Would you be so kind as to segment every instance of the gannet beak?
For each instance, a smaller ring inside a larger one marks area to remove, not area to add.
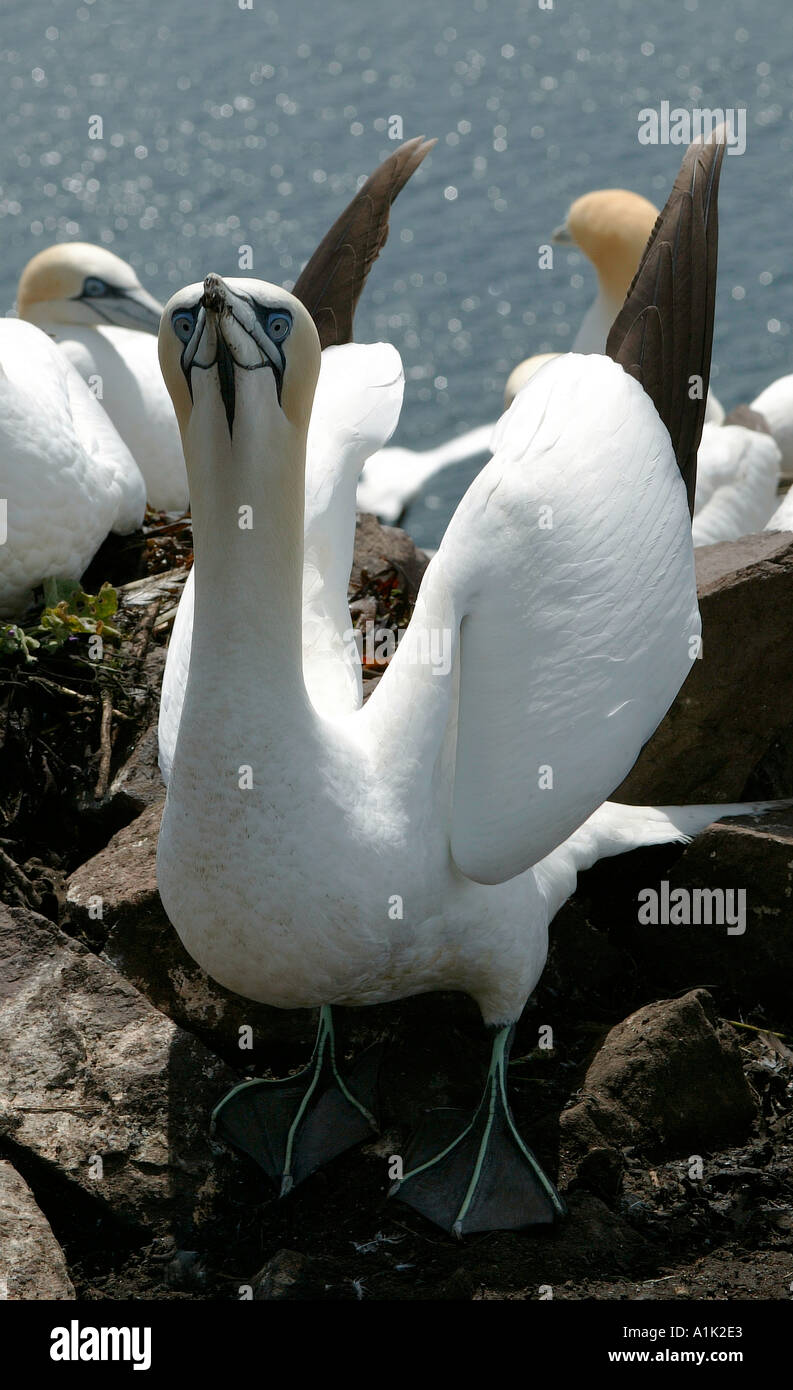
[[[573,244],[573,238],[570,232],[567,222],[565,221],[553,231],[551,238],[552,243],[557,244],[569,245]]]
[[[260,317],[261,308],[246,295],[233,292],[220,275],[210,274],[205,279],[201,313],[191,342],[183,357],[183,366],[188,373],[194,365],[206,366],[196,360],[196,352],[203,330],[203,322],[209,322],[214,330],[215,352],[213,364],[217,366],[219,383],[230,434],[232,434],[236,400],[235,367],[239,366],[248,371],[269,367],[273,373],[279,406],[286,361],[282,348],[267,335]]]
[[[99,319],[109,324],[151,333],[155,335],[159,332],[162,305],[142,287],[134,289],[114,289],[109,293],[100,297],[83,295],[79,296],[81,303],[88,305]]]

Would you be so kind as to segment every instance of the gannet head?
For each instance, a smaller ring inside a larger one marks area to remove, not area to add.
[[[235,441],[242,418],[246,436],[263,438],[284,423],[306,434],[320,363],[319,337],[310,314],[296,298],[281,288],[255,279],[227,279],[211,273],[205,280],[177,292],[164,308],[159,336],[160,363],[187,450],[188,437],[213,422],[221,409],[228,440]]]
[[[113,325],[154,333],[158,332],[162,305],[141,286],[133,269],[122,259],[106,249],[89,243],[64,243],[50,247],[34,256],[25,267],[19,282],[17,300],[19,316],[42,327],[52,324]]]
[[[507,380],[504,397],[504,409],[508,409],[515,397],[526,382],[545,364],[561,354],[555,353],[545,353],[532,356],[519,363],[513,370]]]
[[[658,215],[658,209],[644,197],[624,189],[608,189],[590,192],[577,199],[571,206],[564,223],[553,232],[552,240],[558,244],[576,244],[593,264],[604,287],[617,298],[623,299],[631,283]]]

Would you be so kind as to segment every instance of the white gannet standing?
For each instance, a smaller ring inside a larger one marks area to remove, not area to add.
[[[304,461],[321,346],[311,317],[297,298],[270,284],[211,276],[171,298],[160,331],[161,362],[180,425],[190,477],[196,557],[195,623],[187,686],[158,849],[158,881],[165,908],[188,951],[218,981],[241,994],[282,1008],[322,1005],[317,1046],[309,1068],[285,1082],[244,1082],[216,1108],[216,1127],[281,1181],[283,1191],[372,1129],[370,1093],[340,1075],[334,1048],[331,1004],[365,1005],[439,988],[474,996],[493,1035],[491,1065],[481,1105],[462,1131],[434,1124],[406,1155],[399,1196],[448,1230],[463,1232],[548,1222],[565,1207],[515,1127],[507,1099],[507,1057],[514,1023],[544,968],[549,922],[585,863],[637,844],[684,838],[733,807],[654,809],[601,804],[630,768],[687,676],[700,632],[689,513],[704,402],[688,399],[689,371],[708,377],[716,266],[716,188],[723,145],[689,150],[655,238],[610,342],[615,358],[568,356],[538,372],[498,426],[494,457],[467,491],[424,578],[409,629],[367,706],[333,718],[317,714],[303,679]],[[253,529],[240,531],[237,511],[252,507]],[[536,524],[551,509],[553,527]]]
[[[48,578],[78,580],[110,530],[125,534],[141,525],[145,509],[145,484],[133,458],[83,380],[50,339],[35,326],[12,319],[0,319],[0,500],[5,503],[4,543],[0,544],[0,617],[20,617],[30,601],[32,589]]]
[[[145,477],[149,505],[158,510],[184,512],[189,502],[186,473],[177,424],[159,368],[156,339],[162,305],[141,286],[133,268],[108,249],[86,243],[61,243],[40,252],[26,265],[19,282],[17,301],[19,315],[50,334],[97,395]]]

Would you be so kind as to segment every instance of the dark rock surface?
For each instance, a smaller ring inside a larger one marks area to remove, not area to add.
[[[211,1218],[217,1182],[216,1160],[208,1138],[208,1120],[214,1104],[235,1079],[221,1061],[155,1009],[121,975],[47,921],[21,909],[0,909],[0,1072],[0,1134],[19,1154],[28,1154],[105,1205],[122,1221],[149,1228],[172,1224],[189,1232]]]
[[[668,874],[670,890],[722,889],[725,893],[745,893],[745,931],[729,935],[723,925],[636,926],[635,947],[643,965],[663,987],[680,989],[696,979],[706,980],[749,1008],[759,998],[772,1007],[784,1010],[789,1003],[793,978],[793,808],[758,819],[736,819],[713,825],[687,848]]]
[[[610,799],[638,804],[671,804],[740,801],[747,781],[775,738],[793,721],[793,538],[787,533],[767,533],[696,549],[695,555],[703,629],[703,652],[666,717],[643,750],[632,771]]]
[[[0,1160],[0,1297],[10,1300],[71,1300],[75,1298],[74,1288],[69,1277],[63,1252],[28,1186],[10,1163]]]
[[[627,1145],[647,1152],[704,1152],[746,1136],[756,1113],[756,1105],[743,1072],[735,1035],[728,1025],[719,1027],[711,997],[702,989],[678,998],[646,1005],[611,1030],[589,1066],[580,1096],[561,1116],[562,1142],[569,1158],[580,1159],[595,1151],[616,1151]]]
[[[140,680],[141,700],[118,709],[106,792],[84,803],[50,788],[46,823],[29,811],[19,843],[3,840],[5,878],[0,983],[0,1151],[29,1187],[80,1299],[447,1300],[703,1297],[788,1298],[793,1244],[793,1014],[790,1001],[791,814],[712,827],[696,844],[626,855],[591,869],[552,926],[548,967],[518,1026],[508,1077],[516,1124],[568,1198],[569,1218],[549,1231],[492,1234],[459,1244],[387,1195],[389,1158],[402,1152],[424,1109],[477,1103],[488,1054],[476,1007],[459,995],[428,995],[373,1009],[339,1011],[339,1055],[347,1066],[371,1043],[381,1044],[382,1133],[316,1173],[282,1202],[256,1166],[210,1141],[208,1115],[229,1085],[250,1075],[285,1075],[306,1063],[313,1041],[314,1017],[258,1007],[216,986],[187,955],[165,917],[156,891],[155,850],[163,794],[156,765],[155,699],[164,660],[164,641],[185,571],[169,571],[154,592],[148,578],[124,596],[126,614],[137,604],[150,619],[127,663]],[[780,793],[793,788],[793,702],[781,688],[791,659],[793,539],[777,535],[709,549],[698,556],[706,628],[705,655],[634,773],[639,800],[680,800]],[[401,628],[408,619],[425,560],[404,534],[361,517],[351,587],[358,622]],[[636,892],[663,877],[674,886],[747,887],[747,932],[638,927]],[[90,1175],[93,1154],[103,1158],[102,1178]],[[702,1156],[702,1175],[692,1177],[689,1159]],[[240,1049],[240,1030],[248,1028],[254,1046]],[[100,751],[91,752],[91,792]],[[369,690],[381,672],[366,671]]]

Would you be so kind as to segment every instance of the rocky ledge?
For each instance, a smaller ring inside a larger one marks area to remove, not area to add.
[[[186,954],[164,916],[155,885],[155,848],[163,797],[156,766],[156,703],[167,635],[185,569],[150,574],[151,554],[135,571],[126,555],[121,607],[125,644],[116,668],[133,694],[124,704],[84,685],[66,667],[0,670],[0,692],[7,714],[0,948],[0,1284],[8,1298],[494,1299],[577,1298],[788,1298],[793,1255],[793,1016],[791,1012],[793,811],[715,825],[694,844],[632,854],[594,867],[554,922],[549,966],[518,1027],[510,1072],[516,1122],[566,1193],[571,1215],[551,1232],[489,1235],[458,1244],[388,1198],[388,1156],[400,1152],[424,1108],[474,1102],[486,1060],[476,1009],[460,996],[427,996],[384,1008],[342,1013],[343,1048],[350,1057],[381,1041],[382,1133],[317,1173],[282,1203],[253,1164],[216,1144],[209,1133],[210,1110],[236,1078],[287,1072],[306,1062],[315,1020],[253,1005],[214,985]],[[697,558],[705,636],[703,658],[615,800],[667,802],[793,795],[793,537],[768,535],[702,550]],[[426,561],[403,533],[360,518],[351,588],[355,620],[401,627],[409,616]],[[638,917],[639,892],[744,891],[739,931],[715,923],[651,925]],[[159,538],[153,568],[185,557]]]

